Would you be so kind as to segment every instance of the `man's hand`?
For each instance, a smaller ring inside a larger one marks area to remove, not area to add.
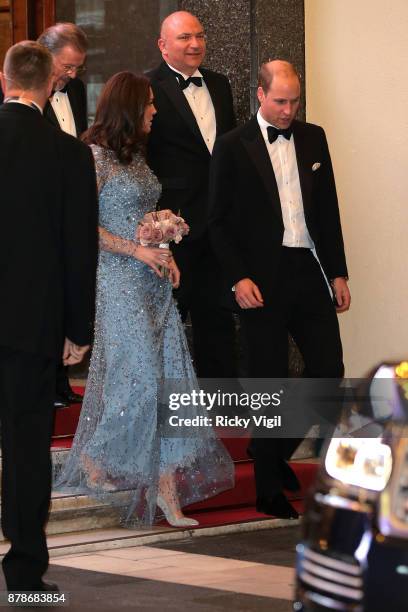
[[[337,302],[336,311],[339,312],[343,312],[348,310],[350,306],[351,301],[351,297],[349,289],[347,283],[346,279],[342,277],[338,277],[332,280],[331,285]]]
[[[252,280],[248,278],[244,278],[239,281],[235,286],[235,298],[238,304],[242,309],[257,308],[263,306],[263,298],[261,293],[258,287]]]
[[[64,344],[63,355],[62,357],[64,366],[70,365],[74,365],[81,362],[86,352],[88,351],[90,347],[89,345],[81,346],[77,345],[67,338],[65,338]]]

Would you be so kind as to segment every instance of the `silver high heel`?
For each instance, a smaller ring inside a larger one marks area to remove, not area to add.
[[[167,521],[171,526],[180,527],[189,527],[198,526],[199,522],[195,519],[184,516],[179,518],[175,517],[166,500],[159,494],[157,496],[157,505],[163,512]]]

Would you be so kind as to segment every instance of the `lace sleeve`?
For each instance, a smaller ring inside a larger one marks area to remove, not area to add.
[[[109,172],[108,170],[107,155],[107,151],[103,147],[93,144],[90,145],[92,151],[95,163],[97,182],[98,194],[100,194],[107,180]]]

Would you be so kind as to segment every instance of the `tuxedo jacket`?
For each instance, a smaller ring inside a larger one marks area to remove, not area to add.
[[[172,209],[175,213],[180,212],[190,226],[189,240],[200,237],[206,231],[208,207],[208,184],[211,155],[203,139],[197,123],[186,98],[178,83],[177,79],[166,63],[162,62],[158,68],[147,74],[151,81],[157,113],[154,118],[148,143],[147,154],[148,163],[162,185],[162,194],[159,207]],[[235,121],[231,88],[228,80],[224,75],[199,67],[210,94],[215,112],[217,137],[235,127]]]
[[[87,103],[86,90],[83,82],[79,78],[69,79],[66,92],[68,96],[70,103],[76,127],[78,138],[87,128]],[[49,122],[59,128],[59,123],[51,104],[48,100],[44,109],[44,116]],[[3,103],[4,96],[0,86],[0,104]]]
[[[231,293],[231,287],[246,276],[257,284],[266,301],[273,296],[284,231],[280,198],[273,168],[263,136],[255,115],[248,123],[221,137],[215,145],[211,167],[209,203],[209,228],[212,244],[225,274],[226,289]],[[293,134],[306,224],[324,272],[328,280],[341,276],[347,277],[347,270],[335,183],[329,151],[324,131],[320,126],[298,121],[293,121]]]
[[[0,174],[2,189],[0,204],[2,231],[0,243],[0,283],[2,297],[0,301],[0,345],[35,354],[60,358],[65,335],[79,345],[89,344],[95,297],[94,293],[97,250],[97,195],[94,165],[90,149],[84,144],[49,124],[38,111],[22,104],[10,103],[0,106]]]

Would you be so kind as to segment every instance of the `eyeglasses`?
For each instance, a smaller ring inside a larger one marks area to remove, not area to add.
[[[202,42],[207,40],[207,36],[203,33],[199,33],[195,35],[190,33],[187,33],[177,36],[177,39],[182,41],[184,42],[188,42],[192,40],[194,38],[198,41]]]
[[[85,65],[80,66],[68,65],[63,65],[62,67],[64,71],[65,74],[76,73],[76,75],[80,75],[84,73],[87,69]]]

